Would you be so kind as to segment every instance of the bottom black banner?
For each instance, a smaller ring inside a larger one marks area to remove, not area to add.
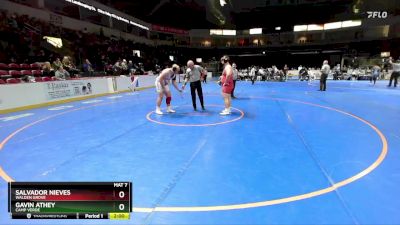
[[[12,219],[109,219],[108,213],[12,213],[11,215]]]

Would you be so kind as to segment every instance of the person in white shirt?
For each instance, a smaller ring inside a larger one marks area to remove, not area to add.
[[[237,65],[234,63],[232,64],[233,76],[233,88],[231,96],[232,94],[232,98],[237,98],[234,95],[234,91],[236,87],[236,82],[238,78],[239,75],[237,74],[239,73],[237,69]]]
[[[289,80],[288,79],[288,72],[289,68],[286,63],[283,68],[283,70],[285,81]]]
[[[394,79],[394,87],[397,87],[398,79],[398,78],[400,75],[400,59],[395,62],[393,62],[393,58],[391,56],[389,59],[389,62],[392,66],[393,72],[392,72],[388,86],[389,87],[391,87],[392,82]]]
[[[171,103],[172,97],[171,92],[169,88],[169,83],[172,81],[173,86],[180,92],[182,92],[182,91],[178,86],[176,80],[176,75],[179,74],[180,68],[177,64],[174,64],[171,68],[167,68],[162,71],[158,76],[156,79],[155,83],[157,94],[158,92],[158,97],[156,103],[156,109],[155,113],[161,115],[163,114],[160,107],[161,107],[161,103],[164,95],[166,96],[167,112],[172,113],[176,112],[171,108]]]
[[[130,87],[127,87],[133,92],[137,91],[136,90],[136,88],[138,85],[139,76],[137,75],[132,74],[130,77],[131,78],[131,82]]]
[[[321,69],[320,87],[320,91],[326,91],[326,83],[327,79],[330,69],[330,67],[328,63],[328,60],[324,60]]]
[[[56,72],[55,73],[55,78],[58,80],[65,80],[70,78],[70,76],[69,72],[64,69],[63,66],[60,66]]]
[[[379,77],[381,72],[381,68],[377,65],[375,64],[372,69],[371,72],[371,77],[370,81],[372,84],[372,81],[374,86],[376,83],[377,78]]]
[[[185,79],[183,86],[182,84],[182,89],[184,89],[188,81],[189,82],[190,82],[191,95],[193,108],[196,112],[197,109],[196,102],[196,90],[199,97],[200,102],[201,104],[202,110],[205,110],[203,96],[201,81],[206,73],[206,72],[201,66],[197,65],[195,65],[193,61],[189,60],[187,63],[187,67]]]
[[[298,72],[299,71],[303,68],[301,64],[298,68]]]
[[[256,78],[256,68],[257,67],[253,66],[250,71],[250,75],[249,73],[252,83],[253,86]]]

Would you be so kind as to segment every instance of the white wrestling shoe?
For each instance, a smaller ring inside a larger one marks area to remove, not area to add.
[[[170,107],[172,106],[168,106],[167,108],[167,112],[170,113],[174,113],[177,112]]]
[[[230,110],[228,110],[224,109],[220,114],[221,115],[227,115],[231,114]]]
[[[155,113],[159,115],[163,115],[163,111],[162,113],[161,109],[156,109]]]

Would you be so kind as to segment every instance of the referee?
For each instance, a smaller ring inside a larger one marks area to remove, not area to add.
[[[398,78],[400,75],[400,58],[396,61],[398,62],[393,62],[393,58],[391,56],[389,59],[389,62],[392,66],[393,71],[390,77],[390,81],[389,82],[388,87],[391,87],[392,83],[393,79],[394,81],[394,87],[396,87],[398,82]]]
[[[321,70],[320,85],[320,90],[318,91],[326,91],[326,88],[327,78],[330,71],[330,67],[328,63],[328,60],[324,60],[323,63]]]
[[[202,109],[205,110],[203,98],[203,95],[201,83],[202,76],[206,73],[204,69],[200,66],[198,65],[194,65],[194,62],[190,59],[187,63],[187,69],[184,83],[182,87],[182,89],[184,89],[186,85],[187,82],[190,82],[191,94],[193,107],[195,111],[197,110],[196,103],[196,90],[199,97]]]

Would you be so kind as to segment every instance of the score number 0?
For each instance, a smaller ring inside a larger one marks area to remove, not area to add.
[[[119,197],[119,198],[123,199],[125,196],[125,192],[124,191],[120,191],[118,195]],[[125,205],[122,203],[120,204],[119,205],[119,210],[122,211],[125,209]]]

